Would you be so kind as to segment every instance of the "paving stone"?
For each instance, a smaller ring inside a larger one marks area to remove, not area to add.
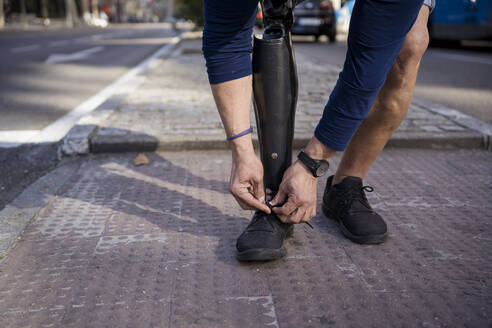
[[[159,149],[171,150],[194,149],[222,149],[227,147],[223,127],[215,106],[206,74],[205,63],[200,51],[184,51],[165,61],[148,74],[139,88],[128,96],[114,113],[101,123],[99,129],[90,137],[91,152],[148,151]],[[395,133],[389,145],[399,147],[450,148],[480,148],[483,142],[480,134],[464,128],[456,124],[450,119],[432,112],[423,107],[412,104],[406,119]],[[321,116],[328,97],[338,78],[339,68],[331,65],[320,65],[302,53],[296,53],[299,79],[299,95],[295,126],[295,147],[304,147],[310,138]],[[200,49],[200,42],[187,40],[183,44],[183,49]],[[255,120],[252,112],[251,123],[255,126]]]
[[[169,152],[148,154],[150,164],[137,167],[131,163],[136,154],[91,156],[79,159],[82,163],[53,199],[39,213],[26,229],[22,239],[0,264],[0,316],[3,327],[350,327],[486,327],[490,325],[492,304],[492,198],[492,155],[486,151],[446,150],[387,149],[377,160],[364,183],[375,187],[375,191],[368,194],[370,201],[389,223],[389,240],[381,245],[357,245],[342,237],[336,222],[320,214],[312,220],[314,230],[305,225],[296,226],[294,234],[286,243],[288,254],[284,259],[266,263],[239,263],[235,258],[235,240],[250,220],[251,213],[241,210],[227,190],[230,166],[229,153],[219,151],[195,152]],[[318,200],[321,196],[325,180],[319,182]],[[332,167],[337,167],[339,156],[332,160]]]

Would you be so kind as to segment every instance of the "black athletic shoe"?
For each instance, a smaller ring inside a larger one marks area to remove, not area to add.
[[[238,253],[236,258],[240,261],[265,261],[277,259],[285,256],[287,252],[283,246],[284,240],[293,234],[293,224],[286,224],[280,221],[275,214],[267,214],[258,210],[254,215],[251,222],[239,237],[236,245]]]
[[[361,179],[356,177],[346,177],[341,183],[332,186],[333,176],[330,176],[327,181],[323,201],[322,209],[325,216],[339,221],[340,227],[343,234],[352,241],[361,244],[377,244],[385,241],[388,234],[387,225],[380,215],[375,212],[369,204],[364,191],[372,192],[373,188],[369,186],[363,186]]]

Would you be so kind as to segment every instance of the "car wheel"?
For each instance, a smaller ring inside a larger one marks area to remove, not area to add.
[[[319,39],[320,35],[314,35],[314,40],[315,42],[319,42]]]
[[[327,35],[328,38],[330,43],[334,43],[336,40],[336,30],[337,29],[333,28],[331,33]]]

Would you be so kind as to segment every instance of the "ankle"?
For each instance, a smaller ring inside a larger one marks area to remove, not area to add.
[[[347,175],[339,174],[337,173],[332,180],[332,186],[336,185],[342,182],[345,178],[350,177],[357,177],[363,180],[363,176],[355,174],[353,175]]]

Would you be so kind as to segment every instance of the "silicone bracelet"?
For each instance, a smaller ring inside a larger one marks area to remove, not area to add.
[[[251,133],[253,132],[253,128],[251,125],[250,128],[239,133],[233,136],[227,138],[228,141],[233,140],[235,139]]]

